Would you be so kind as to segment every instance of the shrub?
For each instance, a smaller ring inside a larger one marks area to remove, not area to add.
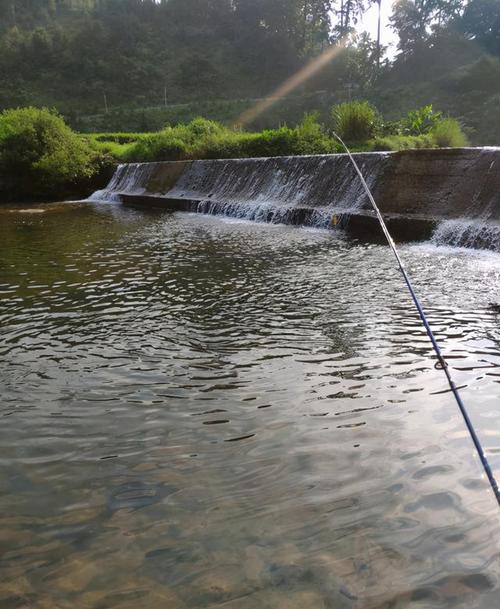
[[[189,139],[193,141],[213,136],[220,135],[227,131],[222,125],[214,121],[206,119],[202,117],[197,117],[186,126],[186,133]],[[181,124],[178,128],[184,127]]]
[[[347,143],[358,143],[367,141],[375,136],[379,128],[381,121],[377,110],[366,101],[354,101],[333,106],[331,111],[333,122],[333,130]]]
[[[20,109],[6,110],[0,113],[0,183],[5,196],[20,198],[28,196],[48,197],[62,195],[79,182],[87,180],[98,171],[98,167],[101,160],[90,143],[73,132],[56,112],[29,107]]]
[[[148,161],[178,160],[203,156],[203,152],[213,149],[216,142],[225,141],[226,145],[228,137],[232,132],[218,123],[201,118],[197,118],[187,124],[181,124],[174,127],[168,126],[161,131],[140,137],[128,151],[127,156],[129,160]]]
[[[463,132],[460,124],[456,119],[450,118],[444,118],[435,124],[431,132],[433,138],[438,147],[460,147],[467,146],[468,142],[467,138]]]
[[[169,127],[159,132],[145,136],[138,140],[126,153],[127,160],[134,161],[141,161],[145,162],[152,161],[180,160],[188,157],[188,147],[185,141],[178,136],[179,134],[173,128]]]
[[[204,143],[203,147],[193,151],[193,158],[218,159],[235,158],[242,158],[250,156],[246,148],[248,138],[241,136],[236,136],[226,135],[223,137],[209,140]]]

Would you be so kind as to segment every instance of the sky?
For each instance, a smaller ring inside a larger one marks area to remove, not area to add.
[[[397,34],[389,27],[389,19],[392,9],[392,0],[382,0],[381,9],[381,44],[389,46],[388,55],[391,59],[395,53],[398,40]],[[363,16],[356,28],[358,32],[368,31],[371,37],[376,40],[377,34],[377,29],[378,7],[375,2]]]

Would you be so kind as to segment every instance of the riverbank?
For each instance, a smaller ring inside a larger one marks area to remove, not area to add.
[[[199,117],[186,124],[170,125],[154,133],[99,133],[83,136],[91,145],[120,162],[136,162],[267,157],[338,153],[345,151],[333,133],[339,134],[352,150],[360,152],[389,151],[429,148],[461,147],[467,145],[467,140],[458,121],[444,117],[429,106],[414,111],[397,122],[386,123],[377,110],[366,102],[352,102],[332,107],[330,124],[320,123],[315,113],[305,115],[300,123],[293,127],[285,125],[275,129],[267,129],[259,132],[245,131],[237,127],[230,128],[222,124]]]
[[[120,163],[137,162],[269,157],[335,154],[343,150],[333,132],[339,134],[354,151],[382,151],[463,146],[467,141],[457,121],[443,116],[428,106],[415,110],[396,122],[386,122],[378,111],[366,102],[356,101],[332,107],[330,124],[320,124],[316,114],[307,114],[296,127],[283,126],[258,132],[246,131],[240,126],[229,127],[200,117],[187,124],[170,125],[154,133],[79,134],[71,130],[57,113],[46,109],[22,108],[0,112],[0,201],[61,200],[87,197],[93,191],[103,187],[110,177],[115,166]]]

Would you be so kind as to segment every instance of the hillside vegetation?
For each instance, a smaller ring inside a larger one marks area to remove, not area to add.
[[[0,0],[0,108],[31,106],[56,108],[73,128],[83,131],[156,131],[168,124],[186,123],[201,115],[231,126],[245,110],[332,45],[344,40],[346,46],[326,68],[248,126],[256,130],[298,125],[305,112],[320,111],[320,120],[326,122],[330,106],[357,98],[369,100],[393,120],[416,107],[432,103],[435,108],[460,120],[473,144],[500,144],[500,2],[496,0],[396,0],[390,24],[399,36],[398,55],[388,62],[384,48],[366,35],[355,34],[354,25],[371,3],[355,0],[133,0]]]

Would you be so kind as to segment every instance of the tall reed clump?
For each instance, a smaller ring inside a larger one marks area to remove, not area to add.
[[[468,145],[468,140],[462,129],[461,125],[456,119],[450,118],[444,118],[437,122],[432,128],[430,133],[437,146],[441,148],[448,147],[463,147]]]
[[[379,129],[381,122],[380,116],[375,108],[366,101],[350,101],[352,102],[343,103],[332,107],[331,113],[333,130],[347,143],[352,144],[362,143],[374,138]]]

